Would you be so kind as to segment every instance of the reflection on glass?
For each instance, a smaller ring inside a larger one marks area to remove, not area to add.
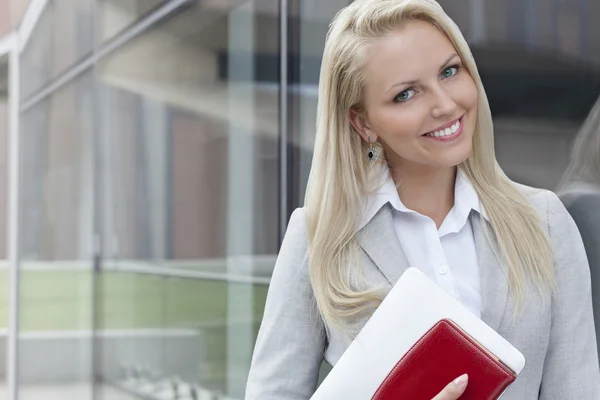
[[[21,56],[21,95],[23,99],[27,99],[36,91],[48,84],[51,80],[64,72],[78,61],[91,54],[93,47],[93,0],[49,0],[46,5]]]
[[[557,192],[564,204],[576,223],[583,239],[590,267],[592,283],[594,317],[597,329],[597,343],[600,348],[600,289],[600,153],[600,97],[582,127],[575,140],[573,146],[570,163],[558,187]]]
[[[324,49],[325,39],[330,22],[339,10],[351,3],[351,0],[333,0],[325,2],[317,0],[302,0],[299,9],[293,13],[299,13],[297,32],[292,38],[294,51],[299,54],[299,64],[292,67],[291,82],[291,109],[293,154],[294,166],[292,188],[292,207],[295,208],[303,205],[304,196],[312,159],[312,150],[314,146],[315,126],[317,106],[317,95],[321,58]]]
[[[595,52],[591,49],[600,45],[580,16],[590,12],[600,14],[600,8],[587,6],[582,2],[547,2],[536,4],[528,2],[474,0],[467,2],[457,2],[442,0],[441,4],[452,18],[457,22],[470,42],[494,117],[495,145],[497,161],[512,180],[531,186],[552,189],[556,187],[569,161],[570,144],[580,125],[597,96],[599,63],[590,63]],[[567,52],[563,45],[568,42],[575,46]],[[588,34],[586,41],[578,40]]]
[[[168,2],[164,0],[97,0],[97,12],[98,34],[99,43],[111,38],[123,30],[127,28],[160,5]]]
[[[134,391],[178,379],[182,385],[197,385],[197,390],[224,394],[237,399],[243,398],[250,358],[278,245],[278,25],[278,9],[275,0],[239,1],[227,7],[223,3],[196,2],[167,17],[101,60],[96,69],[98,78],[99,151],[101,170],[101,231],[105,242],[100,300],[100,324],[105,333],[100,358],[102,376]],[[115,318],[115,304],[128,314],[130,318]],[[117,7],[116,2],[103,1],[101,7]],[[103,15],[119,24],[120,19],[109,13]],[[112,293],[124,293],[116,304]]]
[[[7,89],[8,73],[6,65],[6,60],[0,59],[0,355],[7,354],[7,337],[6,330],[8,326],[8,284],[7,253],[6,249],[8,222],[7,214],[8,186],[8,148],[9,140],[8,135],[9,125],[8,116]],[[0,369],[0,398],[2,398],[6,380],[6,375]]]
[[[244,384],[246,372],[243,365],[235,365],[233,369],[228,363],[227,351],[231,345],[227,343],[231,336],[231,331],[236,332],[251,333],[253,338],[257,333],[265,302],[267,285],[255,285],[251,287],[252,297],[252,306],[244,317],[233,321],[228,312],[231,306],[228,302],[232,293],[249,290],[247,284],[229,284],[225,282],[193,280],[171,279],[167,282],[167,319],[165,323],[165,341],[166,363],[172,366],[178,375],[191,382],[199,382],[201,386],[215,392],[226,392],[231,380],[239,380]],[[187,333],[196,333],[188,339],[188,345],[184,344],[176,338]],[[232,371],[237,371],[238,376],[232,375]],[[237,307],[235,298],[233,306]]]
[[[9,143],[8,132],[9,121],[8,118],[8,107],[6,93],[3,94],[0,86],[0,262],[7,259],[7,251],[6,247],[7,243],[8,215],[7,216],[8,206],[8,148]],[[0,279],[0,287],[5,282],[1,277]],[[2,79],[2,70],[0,67],[0,82]],[[4,325],[4,321],[0,319],[0,326]],[[3,268],[3,264],[0,268],[0,272]]]
[[[62,382],[76,387],[81,399],[91,398],[92,388],[91,376],[92,344],[90,332],[92,328],[92,286],[91,243],[93,210],[92,139],[93,110],[92,106],[93,76],[89,71],[23,113],[21,124],[21,209],[20,221],[21,247],[19,366],[19,381],[22,399],[37,399],[44,387]]]

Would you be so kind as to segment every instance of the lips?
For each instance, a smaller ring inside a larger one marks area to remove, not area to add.
[[[460,118],[442,126],[431,132],[427,133],[421,136],[431,139],[446,141],[451,140],[457,137],[461,134],[463,126],[463,117]]]

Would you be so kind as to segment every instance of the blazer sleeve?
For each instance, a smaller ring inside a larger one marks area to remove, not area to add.
[[[308,274],[306,219],[305,209],[296,209],[292,215],[274,269],[269,289],[263,318],[256,342],[246,389],[246,400],[301,400],[309,399],[316,389],[321,364],[326,343],[326,332],[316,305]]]
[[[554,193],[548,193],[547,198],[548,203],[547,214],[548,231],[554,257],[557,291],[552,300],[552,318],[548,350],[545,359],[539,399],[546,400],[581,399],[600,399],[600,372],[592,307],[590,271],[582,240],[575,223],[563,205]]]
[[[592,303],[596,328],[597,347],[600,349],[600,318],[600,195],[586,195],[570,204],[567,209],[574,220],[582,237],[587,256],[589,262],[592,285]]]

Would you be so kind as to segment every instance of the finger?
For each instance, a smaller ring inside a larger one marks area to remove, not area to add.
[[[468,382],[468,375],[465,374],[461,376],[454,381],[447,385],[433,400],[455,400],[459,398],[464,392],[467,386]]]

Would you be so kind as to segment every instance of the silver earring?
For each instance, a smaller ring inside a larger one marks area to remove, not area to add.
[[[375,148],[373,146],[371,141],[371,137],[369,135],[368,139],[369,143],[369,148],[367,153],[367,157],[372,166],[378,159],[379,157],[379,151]]]

